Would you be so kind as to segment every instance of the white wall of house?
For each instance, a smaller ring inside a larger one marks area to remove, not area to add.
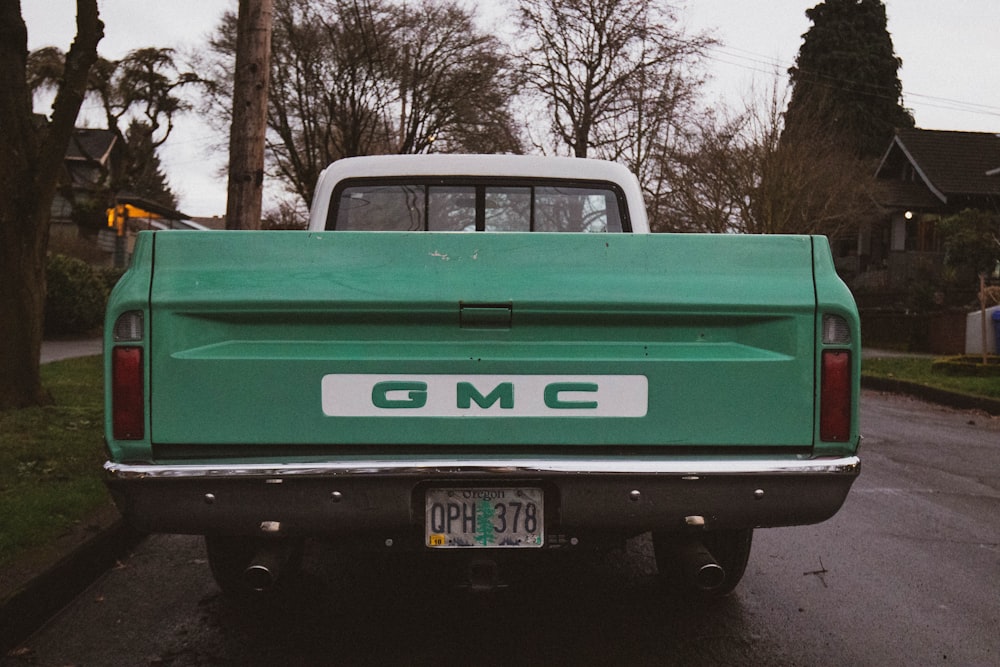
[[[895,213],[892,218],[892,226],[890,250],[902,252],[906,250],[906,233],[907,229],[906,220],[902,213]]]

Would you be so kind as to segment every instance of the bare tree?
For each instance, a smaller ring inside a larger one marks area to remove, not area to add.
[[[698,96],[703,79],[696,75],[699,57],[711,42],[709,38],[702,36],[691,40],[670,40],[657,46],[661,52],[657,65],[641,72],[625,92],[630,103],[625,114],[608,123],[613,139],[599,143],[604,147],[596,151],[597,156],[622,162],[636,174],[641,184],[652,224],[658,225],[665,204],[674,193],[673,180],[678,168],[678,161],[701,123],[703,112],[698,109]],[[598,136],[607,133],[603,127],[598,127]]]
[[[339,158],[366,154],[462,150],[511,151],[520,149],[508,106],[515,89],[501,43],[475,29],[471,14],[452,2],[427,2],[416,5],[398,4],[383,0],[276,0],[272,51],[271,96],[268,112],[270,171],[305,202],[310,202],[318,175],[327,164]],[[233,47],[231,15],[224,19],[211,43],[215,64],[211,69],[219,85],[215,108],[220,115],[229,105],[222,82]]]
[[[50,119],[39,119],[32,114],[32,95],[27,76],[27,28],[21,15],[19,2],[0,2],[0,120],[0,408],[18,407],[43,403],[48,399],[41,383],[39,362],[46,287],[45,260],[49,237],[50,211],[58,177],[80,107],[86,94],[88,74],[97,57],[97,45],[104,35],[96,0],[77,0],[76,37],[64,60],[62,81],[56,93]]]
[[[395,152],[406,153],[465,151],[496,152],[521,150],[508,106],[516,91],[515,80],[508,66],[504,48],[495,37],[481,32],[475,27],[473,15],[455,3],[436,0],[423,0],[420,4],[410,7],[401,15],[395,41],[401,45],[396,54],[398,96],[395,105],[399,110],[399,138]]]
[[[674,176],[675,188],[671,203],[676,218],[684,221],[685,230],[722,231],[760,234],[797,233],[823,234],[836,237],[855,231],[857,226],[870,212],[870,192],[874,184],[872,165],[855,157],[829,130],[818,122],[811,126],[800,124],[792,134],[783,129],[784,96],[775,89],[765,103],[754,101],[735,117],[709,119],[689,148]]]
[[[696,232],[725,233],[737,231],[742,227],[742,220],[748,216],[750,185],[753,181],[744,171],[750,167],[750,161],[746,159],[747,143],[742,135],[746,121],[743,116],[735,118],[720,118],[713,114],[706,114],[684,137],[679,149],[659,165],[665,175],[659,182],[667,184],[653,195],[647,194],[648,212],[651,228],[658,232]]]
[[[310,201],[316,180],[323,167],[337,157],[363,154],[371,145],[384,143],[384,101],[388,95],[381,70],[385,67],[371,54],[379,53],[388,37],[383,29],[385,17],[368,2],[289,0],[275,0],[273,17],[267,145],[269,175],[280,180],[304,201]],[[210,43],[210,53],[205,54],[202,69],[210,83],[210,111],[221,127],[231,125],[232,63],[235,57],[237,17],[232,12],[225,14]]]
[[[689,39],[671,28],[677,22],[669,3],[641,0],[518,0],[520,26],[530,45],[521,53],[528,86],[545,102],[552,136],[575,156],[585,157],[592,153],[618,158],[629,154],[632,168],[645,166],[656,145],[663,145],[671,127],[700,81],[687,77],[689,66],[712,41],[704,35]]]
[[[774,97],[764,114],[751,114],[751,144],[748,152],[749,164],[745,172],[753,181],[745,184],[749,187],[749,214],[744,217],[743,231],[750,233],[798,233],[821,234],[836,238],[857,230],[857,225],[871,213],[874,164],[858,158],[846,143],[817,118],[811,125],[803,117],[793,132],[784,130],[778,104]]]

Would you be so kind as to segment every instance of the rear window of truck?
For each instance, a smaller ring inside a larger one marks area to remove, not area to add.
[[[359,179],[346,181],[334,190],[326,230],[367,231],[388,231],[589,232],[593,233],[630,231],[622,192],[611,183],[587,183],[543,181],[477,182],[473,180],[435,178],[424,181],[414,180]]]

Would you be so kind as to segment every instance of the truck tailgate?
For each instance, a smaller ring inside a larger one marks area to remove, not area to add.
[[[238,447],[241,455],[318,451],[325,445],[383,449],[446,444],[498,448],[513,446],[670,446],[809,447],[813,444],[816,305],[811,238],[702,235],[491,234],[232,232],[157,232],[150,298],[150,435],[154,446],[188,457],[224,446]]]

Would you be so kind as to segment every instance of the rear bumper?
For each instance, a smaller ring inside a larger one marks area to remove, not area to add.
[[[414,460],[362,459],[333,462],[134,465],[106,462],[107,483],[124,515],[136,528],[149,532],[330,537],[366,535],[400,544],[420,543],[423,527],[423,491],[427,486],[458,485],[509,486],[535,484],[546,489],[546,531],[553,541],[579,535],[632,535],[651,530],[681,530],[690,516],[704,517],[706,529],[769,527],[817,523],[831,517],[840,508],[860,470],[860,459],[851,456],[838,458],[742,458],[736,459],[584,457],[459,458],[447,457]]]

